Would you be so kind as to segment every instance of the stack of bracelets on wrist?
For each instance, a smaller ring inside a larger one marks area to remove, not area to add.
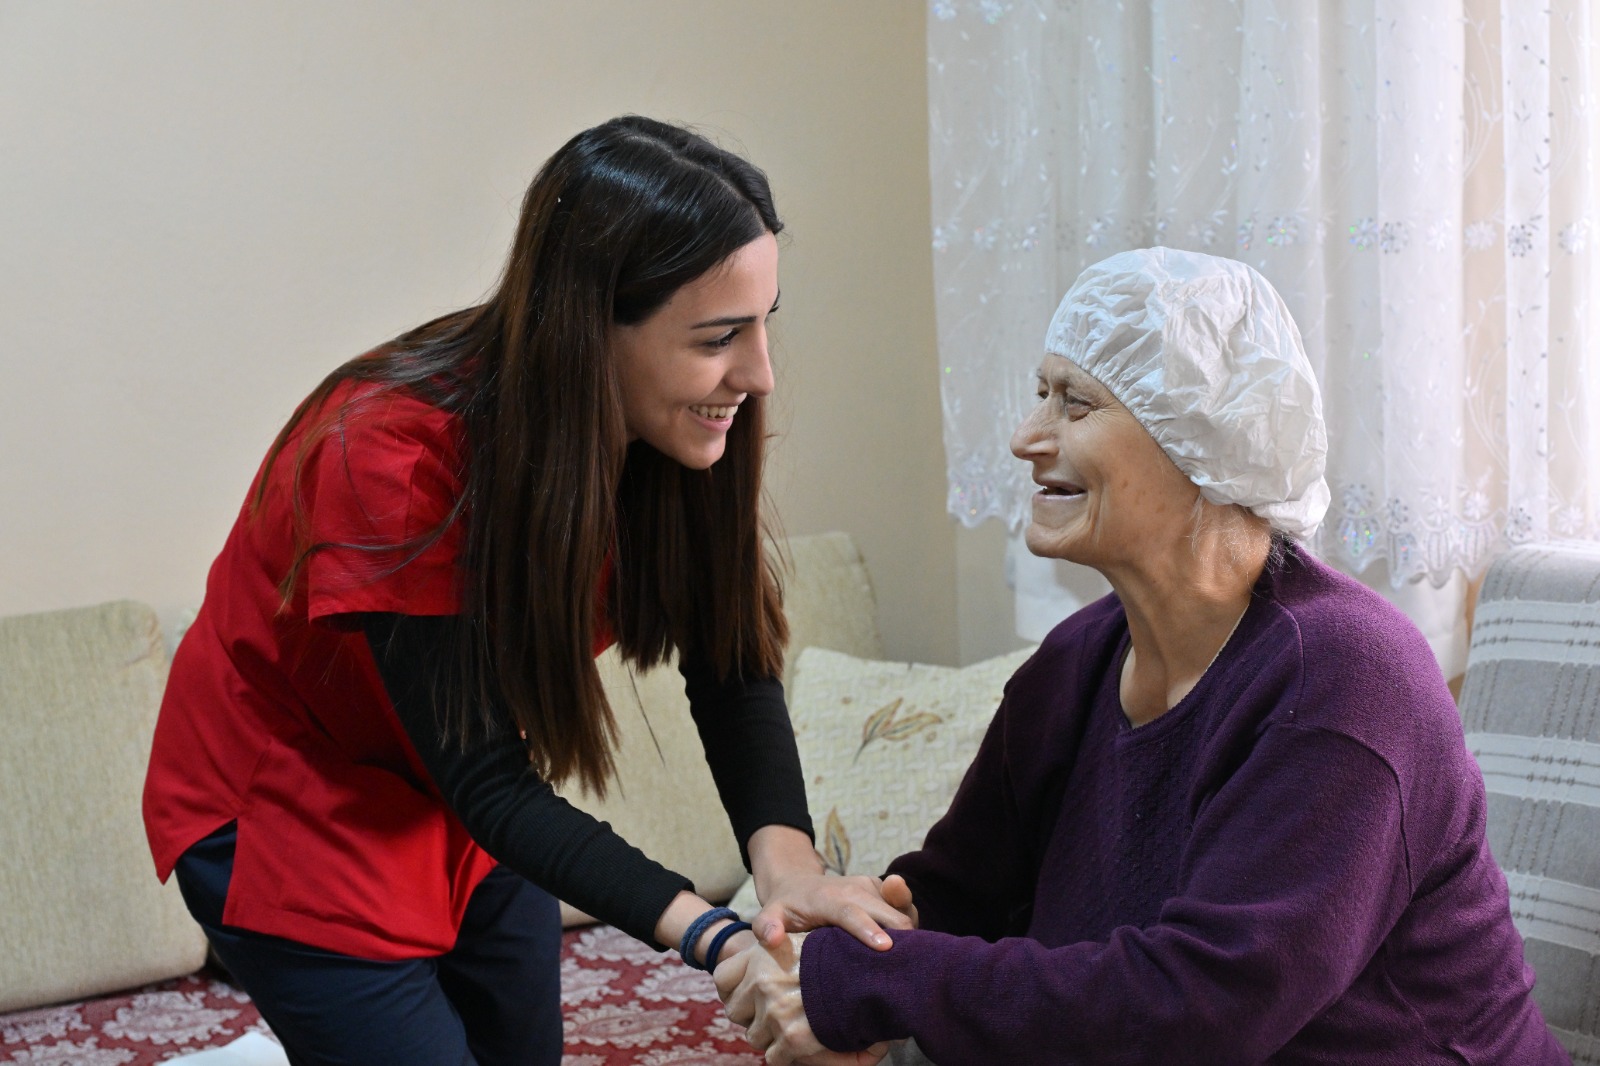
[[[705,970],[710,971],[715,969],[718,963],[720,953],[727,940],[737,933],[751,929],[750,923],[742,921],[735,921],[722,929],[714,936],[708,949]]]
[[[709,909],[691,922],[680,943],[679,951],[684,963],[692,968],[709,972],[715,968],[722,947],[732,935],[751,928],[750,924],[739,920],[737,913],[726,907]],[[732,920],[731,924],[720,930],[713,939],[707,953],[707,961],[704,965],[695,958],[694,947],[707,928],[716,922],[725,919]]]

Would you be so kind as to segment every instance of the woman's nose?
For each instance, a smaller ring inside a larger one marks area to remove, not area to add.
[[[1043,403],[1036,405],[1024,418],[1013,433],[1010,443],[1011,451],[1019,460],[1030,461],[1048,451],[1051,443],[1050,435],[1045,431],[1041,414]]]
[[[727,383],[737,391],[763,398],[773,392],[774,380],[765,331],[757,330],[751,344],[742,350]]]

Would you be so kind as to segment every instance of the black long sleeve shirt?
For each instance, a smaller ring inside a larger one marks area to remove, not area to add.
[[[363,614],[362,627],[397,715],[440,795],[478,844],[495,859],[565,901],[647,943],[655,944],[654,927],[672,898],[693,884],[629,844],[608,825],[570,804],[530,768],[525,746],[502,707],[490,716],[504,727],[464,748],[443,734],[434,707],[431,682],[451,651],[449,619],[388,614]],[[780,680],[767,678],[719,680],[708,662],[692,655],[680,665],[691,710],[719,794],[748,869],[750,836],[763,825],[788,825],[812,835],[797,751]]]

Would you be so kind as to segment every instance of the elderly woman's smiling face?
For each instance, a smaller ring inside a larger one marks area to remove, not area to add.
[[[1033,465],[1033,479],[1041,488],[1032,499],[1032,520],[1025,534],[1028,548],[1036,555],[1066,559],[1105,570],[1146,553],[1153,537],[1162,541],[1189,532],[1198,491],[1133,415],[1102,383],[1064,357],[1046,354],[1038,372],[1038,403],[1012,436],[1012,453]]]

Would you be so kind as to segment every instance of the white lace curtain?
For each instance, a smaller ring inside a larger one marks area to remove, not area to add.
[[[933,0],[928,21],[933,238],[951,511],[969,525],[995,516],[1017,527],[1032,487],[1006,443],[1031,400],[1031,378],[1054,303],[1083,266],[1122,249],[1158,243],[1237,257],[1258,268],[1280,289],[1299,323],[1325,392],[1333,504],[1314,549],[1348,572],[1437,586],[1478,576],[1497,549],[1534,539],[1600,536],[1600,338],[1592,255],[1600,214],[1596,182],[1595,0]]]

